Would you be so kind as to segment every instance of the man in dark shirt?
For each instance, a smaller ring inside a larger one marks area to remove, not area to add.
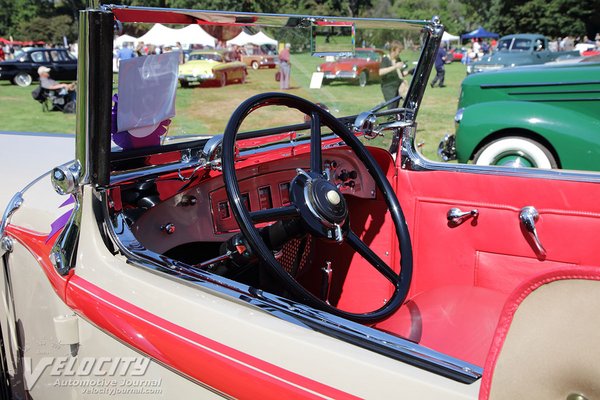
[[[399,58],[400,53],[403,49],[403,45],[398,41],[393,41],[390,45],[390,52],[389,56],[384,56],[380,65],[379,74],[381,81],[381,89],[386,102],[399,95],[399,90],[405,75],[406,64],[403,63]],[[396,108],[399,106],[399,98],[388,106],[389,109]]]
[[[440,47],[436,55],[435,63],[436,75],[434,79],[430,84],[432,88],[438,83],[439,87],[445,87],[444,83],[445,75],[445,67],[446,57],[447,53],[443,47]]]

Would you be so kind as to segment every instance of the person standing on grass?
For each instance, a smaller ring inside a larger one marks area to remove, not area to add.
[[[390,43],[390,51],[389,56],[385,55],[382,60],[379,71],[379,75],[381,78],[381,89],[386,102],[399,95],[399,91],[405,75],[405,70],[407,67],[400,59],[400,54],[403,49],[403,45],[399,41],[395,40]],[[399,105],[399,98],[388,106],[389,109],[397,108]]]
[[[279,55],[280,65],[280,90],[286,90],[290,89],[290,75],[291,71],[290,56],[290,47],[291,47],[290,43],[286,43],[284,48]]]
[[[447,53],[443,47],[439,47],[438,51],[436,55],[435,63],[436,75],[434,79],[430,84],[432,88],[433,88],[437,82],[439,87],[445,87],[444,83],[445,75],[445,69],[446,57]]]

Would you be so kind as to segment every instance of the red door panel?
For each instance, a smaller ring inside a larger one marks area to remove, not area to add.
[[[600,265],[600,252],[596,251],[595,235],[600,229],[600,188],[600,184],[532,178],[436,171],[422,172],[399,170],[397,192],[411,230],[415,263],[412,294],[451,284],[479,286],[507,293],[527,277],[555,267],[569,265]],[[536,227],[539,237],[547,252],[546,258],[539,257],[528,234],[519,223],[519,211],[526,206],[534,206],[540,214]],[[446,214],[453,206],[465,211],[476,209],[480,212],[478,218],[466,220],[458,226],[448,224]]]

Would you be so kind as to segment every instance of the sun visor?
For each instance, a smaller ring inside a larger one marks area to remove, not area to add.
[[[134,138],[144,138],[153,134],[162,122],[175,116],[175,100],[178,81],[179,52],[169,52],[163,54],[137,57],[121,61],[119,67],[117,124],[117,132],[126,132]]]

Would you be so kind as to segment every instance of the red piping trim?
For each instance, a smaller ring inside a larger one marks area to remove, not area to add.
[[[163,319],[117,297],[74,274],[72,269],[66,277],[58,274],[49,256],[59,231],[46,244],[47,234],[39,233],[20,227],[9,225],[5,232],[24,246],[37,260],[56,293],[67,305],[107,332],[142,352],[182,373],[219,391],[240,399],[322,399],[326,398],[339,399],[359,399],[350,394],[305,377],[232,348]]]
[[[515,314],[522,302],[534,291],[547,284],[561,280],[573,279],[600,280],[600,269],[586,267],[570,267],[541,274],[527,281],[514,290],[507,300],[503,308],[485,364],[484,371],[479,396],[479,400],[488,400],[496,364]]]
[[[295,399],[299,398],[316,399],[328,398],[343,399],[356,399],[357,397],[287,370],[203,336],[163,319],[111,294],[75,274],[70,281],[67,290],[68,305],[100,327],[126,343],[155,359],[219,391],[241,399]]]

